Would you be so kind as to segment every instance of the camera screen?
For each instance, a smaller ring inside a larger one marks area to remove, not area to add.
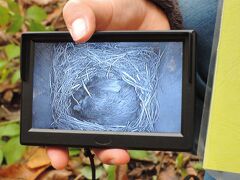
[[[181,132],[182,107],[182,92],[183,42],[92,42],[77,44],[72,42],[50,43],[35,42],[34,47],[33,94],[32,107],[32,128],[45,129],[76,130],[85,131],[133,132],[166,133],[177,133]]]

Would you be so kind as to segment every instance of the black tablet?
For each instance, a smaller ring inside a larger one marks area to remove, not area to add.
[[[73,41],[68,32],[26,33],[22,34],[21,57],[22,94],[21,107],[21,143],[27,145],[75,146],[80,147],[113,148],[190,151],[193,144],[194,120],[195,76],[195,31],[185,31],[143,32],[134,31],[116,32],[96,32],[88,42],[78,44]]]

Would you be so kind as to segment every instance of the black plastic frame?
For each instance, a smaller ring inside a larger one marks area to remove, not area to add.
[[[121,148],[134,149],[157,150],[192,151],[194,136],[194,115],[195,110],[194,106],[195,100],[195,53],[196,35],[194,31],[190,30],[183,30],[179,31],[116,31],[112,32],[108,31],[104,32],[96,32],[88,42],[172,42],[183,42],[183,64],[182,99],[182,112],[181,133],[143,133],[109,132],[89,131],[67,130],[43,129],[38,129],[32,128],[32,106],[33,84],[34,44],[36,42],[74,42],[68,32],[44,32],[26,33],[22,34],[21,51],[21,69],[22,87],[21,110],[21,129],[20,138],[21,144],[28,145],[42,145],[61,146],[84,147],[107,148]]]

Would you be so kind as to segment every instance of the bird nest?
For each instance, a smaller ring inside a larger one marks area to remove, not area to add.
[[[53,118],[52,128],[61,129],[100,131],[141,132],[154,132],[154,126],[155,122],[159,117],[159,103],[156,97],[160,87],[159,80],[161,77],[160,68],[165,57],[165,53],[168,47],[165,43],[158,43],[158,46],[150,47],[143,44],[138,46],[133,43],[110,43],[102,42],[100,43],[86,43],[82,44],[66,43],[61,43],[54,45],[52,68],[50,75],[51,102]]]

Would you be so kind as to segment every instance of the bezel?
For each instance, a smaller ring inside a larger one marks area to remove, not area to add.
[[[34,48],[34,42],[74,42],[68,32],[42,32],[26,33],[22,34],[21,51],[21,70],[22,86],[21,109],[21,144],[28,145],[41,145],[62,146],[83,147],[106,148],[117,148],[155,150],[191,151],[193,146],[194,134],[195,95],[195,53],[196,35],[194,31],[190,30],[183,30],[179,31],[114,31],[96,32],[88,42],[183,42],[183,61],[182,102],[182,110],[181,133],[143,133],[110,132],[90,131],[68,130],[40,129],[32,128],[32,108],[33,86]]]

